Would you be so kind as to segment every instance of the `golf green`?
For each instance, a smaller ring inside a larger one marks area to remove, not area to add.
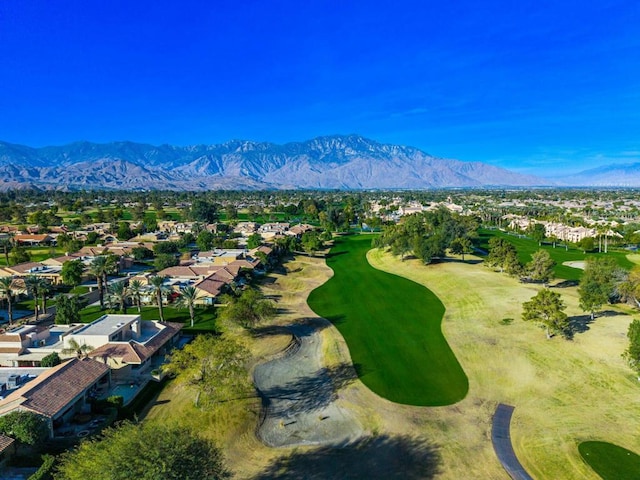
[[[429,289],[407,279],[377,270],[369,265],[365,255],[371,247],[372,235],[339,237],[326,262],[334,270],[334,276],[327,282],[313,291],[308,300],[310,307],[319,315],[331,321],[339,330],[347,342],[354,365],[362,382],[378,395],[397,403],[420,406],[438,406],[452,404],[464,398],[468,390],[468,380],[442,333],[440,324],[446,308]]]
[[[582,457],[597,474],[604,480],[636,480],[640,479],[640,456],[623,448],[613,444],[597,441],[581,442],[578,447],[580,453]]]

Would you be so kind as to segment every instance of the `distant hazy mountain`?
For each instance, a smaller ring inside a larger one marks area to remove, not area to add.
[[[356,135],[336,135],[316,138],[312,140],[281,145],[243,141],[232,141],[218,145],[199,145],[180,147],[168,145],[156,146],[126,142],[102,144],[79,142],[63,146],[36,148],[0,142],[0,189],[27,187],[50,189],[176,189],[193,190],[218,189],[311,189],[418,189],[448,187],[526,186],[549,185],[549,180],[520,174],[478,162],[465,162],[436,158],[412,147],[382,144]]]
[[[557,184],[576,186],[616,187],[636,187],[640,186],[640,163],[634,163],[632,164],[613,164],[599,167],[583,171],[573,175],[562,177],[557,179]]]

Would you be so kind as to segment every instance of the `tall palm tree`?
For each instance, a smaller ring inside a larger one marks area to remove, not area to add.
[[[139,314],[141,311],[141,299],[143,288],[142,283],[138,280],[132,280],[129,285],[129,295],[134,299],[134,303],[137,307]]]
[[[168,287],[164,285],[165,277],[157,275],[149,278],[149,282],[153,289],[153,294],[155,295],[159,310],[160,321],[164,321],[163,308],[163,298],[168,291]]]
[[[189,309],[189,313],[191,322],[191,327],[195,326],[194,325],[194,318],[195,314],[194,309],[195,302],[199,296],[199,291],[195,287],[191,286],[186,286],[188,287],[181,288],[180,295],[176,304],[181,308],[187,307]]]
[[[41,303],[42,307],[40,311],[44,314],[46,314],[47,306],[47,294],[53,290],[51,283],[46,278],[40,277],[38,282],[40,283],[39,287],[41,295]]]
[[[5,260],[6,266],[10,266],[9,259],[9,253],[13,246],[11,239],[7,238],[0,240],[0,248],[2,248]]]
[[[8,277],[0,277],[0,294],[7,298],[7,308],[9,324],[11,326],[13,323],[13,290],[15,287],[14,281],[14,277],[6,276]]]
[[[33,296],[34,302],[34,312],[35,320],[37,323],[39,316],[39,305],[38,300],[40,299],[41,291],[40,287],[42,278],[35,275],[28,275],[24,280],[25,287],[28,293]]]
[[[108,289],[109,300],[110,304],[118,306],[119,310],[125,314],[127,313],[127,299],[130,294],[129,290],[124,281],[119,281],[109,286]]]
[[[92,261],[89,266],[89,273],[96,278],[97,286],[99,294],[100,307],[103,311],[105,307],[104,302],[104,295],[105,285],[104,278],[107,266],[107,257],[103,256],[96,256]]]

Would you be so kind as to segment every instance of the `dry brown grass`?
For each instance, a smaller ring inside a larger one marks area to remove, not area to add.
[[[479,478],[498,478],[499,469],[489,441],[491,416],[497,403],[502,402],[516,406],[512,427],[514,447],[522,463],[535,478],[598,478],[578,455],[577,444],[586,439],[603,439],[636,451],[640,451],[640,414],[636,406],[640,386],[620,356],[626,345],[626,331],[632,317],[621,312],[597,318],[586,332],[576,334],[573,342],[557,338],[546,340],[544,334],[533,325],[521,321],[521,303],[533,296],[540,287],[522,284],[504,275],[493,272],[483,266],[451,262],[425,267],[414,261],[402,262],[379,251],[371,251],[368,259],[377,268],[404,276],[427,286],[440,297],[447,309],[443,323],[443,331],[469,378],[470,388],[467,398],[455,406],[428,410],[430,414],[417,416],[424,421],[423,428],[441,447],[445,460],[442,478],[465,478],[464,470],[475,472],[482,464],[482,471],[472,476]],[[578,309],[578,296],[575,288],[559,289],[567,305],[567,313],[571,316],[584,314]],[[514,318],[512,325],[500,325],[501,318]]]
[[[607,440],[634,451],[640,451],[640,411],[636,408],[640,386],[620,357],[626,345],[626,330],[632,317],[620,314],[597,318],[586,332],[577,334],[572,342],[557,338],[546,340],[543,331],[520,320],[522,302],[532,297],[540,287],[521,284],[505,275],[492,272],[483,266],[451,262],[426,267],[415,261],[403,262],[379,251],[371,251],[368,259],[377,268],[404,276],[425,285],[440,297],[447,309],[443,323],[444,333],[469,378],[469,395],[456,405],[432,408],[397,405],[378,397],[357,381],[341,391],[339,402],[350,409],[370,433],[385,435],[420,435],[436,445],[441,456],[439,479],[475,478],[508,479],[493,451],[490,439],[491,419],[497,403],[504,402],[516,406],[512,426],[512,435],[516,452],[527,470],[536,478],[569,479],[577,478],[598,479],[597,475],[582,461],[577,450],[579,441],[591,439]],[[150,419],[194,426],[219,442],[237,478],[251,479],[275,461],[308,449],[270,449],[261,444],[254,435],[259,413],[259,403],[255,399],[228,403],[210,411],[198,411],[193,405],[193,393],[177,385],[171,385],[161,393],[160,403],[151,409]],[[309,292],[333,274],[321,259],[301,257],[287,265],[289,274],[274,276],[276,282],[263,286],[264,294],[273,295],[284,312],[272,323],[282,325],[315,316],[306,303]],[[324,356],[328,366],[350,361],[347,345],[337,330],[332,327],[322,330]],[[291,339],[286,334],[247,340],[257,362],[282,350]],[[559,289],[568,307],[568,315],[580,315],[576,288]],[[515,319],[511,325],[500,325],[502,318]]]

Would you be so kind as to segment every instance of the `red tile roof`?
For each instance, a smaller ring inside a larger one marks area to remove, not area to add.
[[[108,366],[91,359],[80,359],[75,358],[52,368],[9,395],[5,399],[0,401],[0,414],[7,413],[17,408],[27,409],[48,417],[52,417],[64,410],[82,394],[102,377],[110,371]]]

